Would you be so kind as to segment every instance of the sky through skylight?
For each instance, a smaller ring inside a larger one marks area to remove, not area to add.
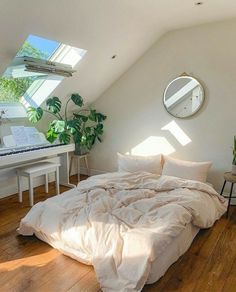
[[[43,58],[48,60],[58,48],[59,47],[61,43],[51,40],[46,39],[38,36],[33,35],[29,35],[22,47],[19,51],[17,55],[19,58],[19,56],[38,57],[33,53],[37,52],[38,54],[42,53],[41,54]]]

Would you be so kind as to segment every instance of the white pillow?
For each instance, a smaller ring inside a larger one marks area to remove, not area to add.
[[[205,183],[210,166],[211,168],[212,162],[208,161],[209,162],[195,162],[187,161],[176,159],[166,156],[164,156],[164,164],[162,174],[164,175],[173,176],[181,178],[199,181]]]
[[[123,155],[119,153],[117,153],[118,157],[118,171],[120,172],[124,171],[125,172],[132,172],[143,171],[155,174],[161,174],[162,169],[161,160],[161,155],[149,156],[141,156]]]

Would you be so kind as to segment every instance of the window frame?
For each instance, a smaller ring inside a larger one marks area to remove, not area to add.
[[[19,97],[19,102],[8,102],[10,103],[4,102],[0,103],[0,110],[2,109],[6,110],[8,114],[6,114],[7,118],[23,118],[27,117],[27,108],[30,106],[37,107],[41,105],[60,84],[65,78],[61,76],[51,75],[49,74],[44,76],[40,77],[31,84],[23,96]],[[73,64],[69,64],[73,67],[72,68],[78,64],[85,55],[87,51],[83,49],[73,47],[60,43],[57,49],[53,52],[48,61],[52,61],[61,63],[67,58],[69,53],[73,54],[74,50],[78,51],[77,52],[77,60]],[[40,95],[45,97],[41,98],[40,99]]]

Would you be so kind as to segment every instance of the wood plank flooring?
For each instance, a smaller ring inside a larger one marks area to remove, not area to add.
[[[97,282],[93,268],[82,264],[61,254],[61,253],[34,237],[25,237],[17,235],[16,228],[18,227],[20,220],[29,210],[28,193],[24,191],[24,204],[18,203],[16,195],[6,198],[0,200],[0,291],[28,292],[53,292],[68,291],[72,292],[83,291],[90,292],[101,291]],[[212,229],[200,231],[189,250],[173,265],[169,269],[163,278],[153,285],[146,285],[143,290],[145,292],[157,291],[212,292],[236,292],[236,207],[231,207],[231,215],[229,219],[223,218],[218,221]],[[54,183],[49,185],[49,194],[46,195],[43,187],[35,188],[35,202],[45,199],[55,193]],[[72,182],[76,183],[76,177],[72,177]],[[61,192],[68,189],[65,187],[61,187]]]

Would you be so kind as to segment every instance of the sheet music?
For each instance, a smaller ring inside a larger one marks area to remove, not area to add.
[[[40,133],[38,131],[35,127],[24,127],[25,132],[27,137],[28,144],[33,145],[39,144],[42,143],[41,136],[40,138]]]
[[[11,131],[17,146],[36,145],[42,143],[42,138],[41,140],[40,134],[36,128],[34,127],[15,126],[11,126]]]
[[[12,134],[15,140],[17,146],[20,146],[27,145],[28,140],[24,129],[24,126],[12,126],[11,129]]]

